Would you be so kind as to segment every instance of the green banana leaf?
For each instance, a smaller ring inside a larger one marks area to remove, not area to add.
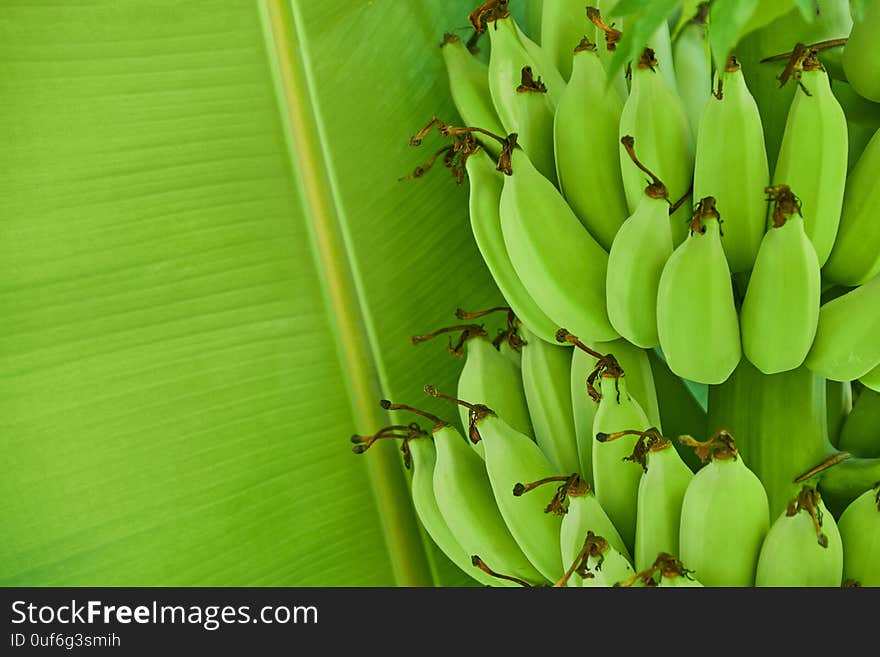
[[[56,1],[5,0],[0,6],[0,198],[3,218],[0,239],[0,457],[0,586],[363,586],[465,584],[470,580],[434,549],[417,522],[408,495],[408,480],[396,445],[380,443],[360,457],[351,453],[350,434],[374,431],[390,420],[377,404],[381,398],[418,405],[454,420],[457,413],[423,394],[425,383],[451,390],[461,365],[439,341],[412,347],[407,338],[453,322],[454,308],[486,309],[501,301],[472,241],[467,216],[467,191],[442,170],[408,182],[397,182],[443,143],[429,140],[418,150],[406,141],[435,114],[455,120],[438,46],[446,30],[465,30],[472,0],[358,0]]]

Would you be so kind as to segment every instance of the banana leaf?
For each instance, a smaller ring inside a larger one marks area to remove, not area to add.
[[[408,337],[449,323],[457,306],[479,309],[499,304],[501,298],[478,254],[467,219],[467,190],[441,170],[412,181],[398,182],[429,154],[407,146],[408,137],[435,115],[455,119],[438,48],[445,31],[465,29],[472,1],[235,0],[120,2],[113,0],[5,1],[0,6],[0,314],[5,319],[0,336],[0,586],[364,586],[464,584],[470,580],[437,552],[421,529],[408,498],[408,476],[396,446],[379,444],[361,457],[351,453],[350,434],[374,431],[390,420],[377,404],[381,398],[417,404],[453,420],[457,414],[422,393],[425,383],[451,389],[461,365],[440,343],[411,346]]]

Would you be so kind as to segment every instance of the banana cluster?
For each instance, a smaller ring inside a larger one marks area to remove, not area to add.
[[[746,464],[729,432],[719,431],[702,442],[684,434],[674,441],[661,431],[653,372],[661,364],[623,340],[589,346],[562,329],[555,346],[533,337],[523,340],[511,326],[519,324],[508,310],[508,327],[493,340],[480,325],[455,326],[462,334],[447,349],[465,359],[455,397],[426,385],[425,392],[465,410],[465,436],[451,423],[413,406],[381,401],[384,409],[413,415],[416,422],[387,426],[374,434],[352,436],[355,453],[363,453],[380,438],[400,439],[406,465],[412,469],[412,501],[424,528],[450,560],[485,586],[880,586],[880,484],[864,492],[836,519],[827,509],[816,486],[816,475],[834,462],[822,464],[797,481],[785,511],[772,519],[765,487]],[[691,448],[700,465],[693,470],[682,457]],[[486,314],[457,312],[459,318],[481,317]],[[414,338],[417,344],[446,330]],[[493,407],[475,400],[491,398]],[[428,420],[430,430],[417,423]],[[596,350],[611,347],[615,353]]]
[[[880,129],[853,158],[849,120],[821,58],[825,47],[844,48],[840,61],[867,106],[876,101],[880,64],[870,32],[880,33],[880,1],[870,6],[845,45],[792,43],[779,82],[797,88],[787,108],[778,154],[768,157],[767,130],[737,55],[725,52],[726,66],[713,70],[707,36],[708,3],[673,33],[664,21],[622,73],[611,62],[628,26],[608,21],[616,1],[587,6],[579,0],[543,2],[540,33],[533,39],[520,28],[504,0],[488,0],[469,16],[475,35],[468,43],[448,34],[441,45],[452,95],[464,127],[433,120],[409,142],[417,146],[434,127],[449,140],[443,161],[460,181],[468,177],[470,226],[481,256],[509,307],[481,313],[456,312],[463,321],[505,310],[507,325],[492,339],[482,324],[459,325],[414,338],[417,343],[454,330],[462,333],[448,351],[465,359],[455,396],[426,386],[427,393],[457,405],[461,428],[411,406],[383,402],[385,409],[416,414],[432,423],[428,431],[415,421],[352,438],[359,453],[381,438],[398,438],[412,475],[412,501],[428,534],[454,563],[483,584],[507,586],[880,586],[880,485],[865,480],[878,466],[866,460],[858,476],[838,477],[848,496],[832,513],[823,496],[820,478],[851,457],[880,457],[878,425],[839,432],[840,450],[833,450],[823,408],[811,409],[822,424],[814,467],[781,486],[787,497],[782,513],[763,479],[749,468],[729,429],[708,426],[705,403],[695,404],[693,389],[718,390],[746,365],[769,379],[804,370],[818,386],[840,385],[851,407],[853,383],[866,401],[880,389],[880,221]],[[761,477],[787,456],[764,453]],[[485,33],[489,58],[475,56],[477,38]],[[751,444],[774,436],[748,437]]]

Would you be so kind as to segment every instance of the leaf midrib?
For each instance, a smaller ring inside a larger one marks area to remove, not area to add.
[[[346,385],[352,414],[357,427],[363,431],[375,430],[388,422],[388,416],[379,410],[380,372],[373,338],[367,327],[363,300],[356,285],[344,240],[340,206],[322,146],[320,122],[313,105],[314,87],[310,82],[308,54],[301,43],[301,21],[297,20],[296,5],[278,0],[260,0],[260,11],[294,178],[299,186],[316,266],[319,271],[333,335],[327,337],[335,342],[342,375]],[[390,443],[378,443],[364,457],[396,582],[401,586],[430,586],[433,582],[419,527],[409,500],[408,485],[395,449]]]

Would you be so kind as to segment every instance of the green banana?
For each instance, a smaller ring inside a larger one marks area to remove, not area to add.
[[[605,538],[612,547],[629,559],[629,553],[625,544],[608,516],[597,500],[591,486],[575,472],[573,475],[553,477],[516,486],[514,490],[514,495],[521,495],[549,483],[559,483],[555,494],[545,509],[545,513],[554,513],[561,516],[560,543],[563,565],[575,562],[589,530]],[[580,586],[584,583],[579,575],[573,574],[568,581],[568,586]]]
[[[566,586],[571,576],[578,575],[581,579],[581,585],[585,587],[611,587],[629,579],[633,573],[633,569],[627,558],[611,545],[608,540],[589,529],[582,541],[582,545],[575,559],[568,568],[565,573],[553,586]]]
[[[865,386],[877,392],[880,392],[880,364],[859,378],[859,382]]]
[[[538,571],[550,581],[556,581],[563,571],[560,547],[561,518],[553,514],[544,514],[545,506],[537,496],[514,496],[515,484],[525,481],[535,481],[559,474],[533,440],[513,428],[485,405],[472,403],[444,395],[431,386],[426,386],[425,390],[430,395],[451,401],[470,410],[468,434],[472,442],[484,442],[485,468],[497,506],[508,528],[525,555]]]
[[[571,362],[571,349],[557,344],[549,344],[539,339],[523,327],[522,334],[526,344],[522,347],[522,382],[536,442],[551,463],[558,472],[578,472],[580,468],[569,382]]]
[[[835,241],[840,221],[846,179],[848,155],[848,135],[846,115],[832,92],[828,75],[819,60],[810,54],[803,62],[799,82],[801,88],[795,95],[789,111],[772,180],[774,186],[783,184],[798,192],[801,202],[806,232],[816,251],[820,266],[827,261]]]
[[[542,175],[555,184],[557,183],[553,141],[555,113],[547,97],[547,88],[540,77],[535,78],[531,67],[524,67],[521,72],[521,81],[516,90],[516,105],[518,118],[515,124],[506,127],[509,133],[516,133],[519,144]]]
[[[357,453],[363,453],[377,440],[385,438],[401,438],[405,467],[412,469],[411,486],[411,499],[417,515],[422,525],[432,540],[450,560],[467,574],[482,584],[491,586],[497,583],[480,572],[475,572],[471,565],[470,555],[462,546],[449,527],[440,510],[434,491],[433,481],[437,455],[433,439],[415,423],[406,426],[398,425],[387,426],[372,436],[353,435],[352,440],[355,444],[353,451]]]
[[[877,39],[877,35],[880,30],[880,3],[875,1],[868,4],[865,14],[862,18],[853,24],[846,44],[843,50],[841,63],[847,80],[860,95],[875,102],[880,102],[880,44]]]
[[[638,489],[635,537],[635,568],[639,571],[649,567],[660,553],[678,554],[679,550],[681,508],[685,493],[694,475],[690,468],[683,461],[669,439],[664,437],[658,429],[652,427],[646,431],[618,432],[617,436],[628,432],[639,437],[632,454],[626,459],[640,464],[643,470]],[[608,436],[610,440],[616,436]]]
[[[510,153],[510,174],[505,177],[500,204],[501,225],[505,244],[514,267],[524,286],[549,317],[560,326],[566,326],[587,340],[610,341],[619,337],[607,318],[605,295],[605,281],[607,265],[607,254],[582,225],[554,185],[540,174],[521,149],[514,147]]]
[[[663,21],[645,43],[639,45],[653,50],[665,65],[661,72],[666,79],[668,85],[673,91],[677,91],[677,78],[674,66],[671,37],[667,21]],[[601,14],[614,19],[613,25],[619,30],[623,29],[624,21],[622,17],[616,13],[621,0],[598,0],[597,4]]]
[[[622,22],[619,18],[609,24],[602,18],[602,14],[610,4],[612,9],[617,0],[602,0],[600,9],[600,1],[596,0],[595,5],[586,7],[587,18],[596,27],[593,35],[588,34],[587,36],[594,36],[594,40],[598,46],[598,54],[605,70],[609,70],[611,61],[618,42],[622,35],[620,28]],[[615,90],[623,101],[628,97],[629,89],[624,71],[620,71],[606,83]]]
[[[756,570],[755,585],[761,587],[782,587],[803,586],[838,587],[842,584],[844,553],[841,536],[834,518],[825,506],[818,491],[810,485],[804,485],[795,498],[791,500],[786,511],[777,518],[771,526],[761,547]]]
[[[647,173],[653,179],[647,186],[636,209],[620,228],[613,240],[609,254],[606,281],[606,299],[608,316],[612,325],[623,338],[642,348],[653,348],[659,344],[657,325],[658,287],[663,269],[673,251],[673,240],[669,217],[669,200],[667,187],[637,159],[634,152],[634,138],[626,134],[621,141],[631,161],[630,166]]]
[[[536,77],[541,77],[547,87],[547,98],[554,112],[565,87],[565,82],[549,55],[522,31],[514,18],[497,2],[495,7],[484,14],[481,30],[488,33],[491,45],[488,68],[489,86],[494,105],[503,125],[514,124],[516,117],[516,89],[521,80],[521,72],[524,67],[531,67]]]
[[[587,482],[593,481],[592,446],[594,439],[593,426],[597,405],[590,393],[591,376],[601,364],[607,355],[612,355],[626,374],[628,390],[646,413],[651,426],[661,427],[661,418],[651,364],[647,352],[622,339],[610,342],[595,342],[585,345],[574,336],[560,334],[562,338],[576,346],[572,353],[570,385],[581,474]]]
[[[708,101],[700,123],[697,139],[694,172],[694,198],[714,196],[724,215],[724,237],[722,244],[732,274],[752,269],[765,230],[767,210],[763,193],[770,179],[761,116],[756,103],[748,88],[740,66],[735,58],[730,57],[725,70],[717,73],[717,90]]]
[[[797,57],[796,44],[835,43],[830,40],[848,37],[852,24],[848,0],[816,0],[820,12],[811,22],[803,17],[799,8],[794,7],[768,24],[746,35],[736,46],[737,57],[742,64],[747,83],[759,106],[764,132],[770,169],[774,170],[790,107],[796,92],[800,93],[796,85],[786,84],[792,70],[792,59]],[[834,76],[839,78],[840,49],[839,45],[821,52],[822,59]],[[774,4],[763,2],[761,6]],[[780,181],[793,185],[792,181]]]
[[[843,545],[843,582],[857,583],[865,587],[880,587],[880,482],[872,488],[864,492],[851,502],[842,513],[837,524]]]
[[[706,465],[695,474],[685,493],[682,504],[680,534],[680,557],[693,571],[695,577],[705,586],[752,586],[755,581],[756,564],[762,543],[769,528],[769,511],[767,495],[761,482],[745,464],[738,453],[732,435],[720,430],[703,444],[685,435],[680,439],[695,448]]]
[[[469,213],[472,231],[477,246],[499,290],[516,315],[529,330],[543,340],[553,343],[558,326],[548,318],[526,289],[519,278],[508,255],[501,230],[500,201],[503,184],[503,175],[496,170],[495,164],[484,149],[479,149],[467,158],[465,165],[470,186],[469,199]]]
[[[873,136],[847,178],[839,229],[831,253],[822,270],[822,275],[826,280],[849,287],[861,285],[880,273],[880,229],[876,216],[877,210],[880,206],[880,188],[877,184],[877,175],[880,170],[880,128]]]
[[[639,147],[640,160],[664,182],[671,198],[675,201],[688,195],[692,185],[694,169],[694,142],[682,102],[664,76],[656,70],[671,65],[671,60],[657,62],[652,49],[646,49],[637,63],[633,64],[631,89],[622,109],[618,137],[632,136]],[[620,155],[622,177],[629,210],[635,211],[644,194],[645,182],[641,170],[632,166],[629,155],[621,148]],[[686,224],[681,220],[682,212],[678,211],[672,215],[674,244],[680,243],[686,236]]]
[[[821,306],[816,337],[804,363],[814,372],[828,379],[839,381],[856,380],[880,365],[880,320],[880,273],[874,278]]]
[[[628,392],[626,377],[612,357],[600,372],[600,386],[601,394],[593,425],[592,465],[597,499],[617,528],[632,554],[635,546],[637,504],[641,470],[636,464],[627,462],[626,458],[632,454],[636,443],[636,438],[631,435],[617,437],[619,432],[631,429],[643,431],[649,428],[647,417],[641,407]],[[615,439],[609,440],[612,435]]]
[[[528,54],[534,62],[538,72],[549,87],[548,96],[551,107],[555,111],[566,86],[566,81],[555,64],[554,58],[551,52],[539,44],[522,30],[518,23],[513,21],[517,36]]]
[[[706,36],[706,21],[709,3],[702,3],[698,14],[688,21],[678,34],[672,44],[672,55],[678,92],[682,99],[692,133],[696,137],[704,109],[710,97],[712,88],[712,72],[710,52]]]
[[[596,51],[596,46],[585,39],[575,48],[571,78],[557,108],[554,123],[554,146],[557,178],[563,195],[577,216],[593,237],[607,250],[621,224],[629,213],[620,173],[618,131],[623,102],[616,91],[608,88],[605,71]]]
[[[802,364],[813,343],[819,318],[821,283],[820,269],[815,250],[805,232],[800,203],[787,186],[767,189],[774,204],[771,226],[762,240],[741,308],[740,319],[743,353],[757,368],[766,374],[772,374],[797,368]]]
[[[496,112],[488,86],[488,66],[470,53],[460,38],[452,34],[446,34],[441,45],[441,50],[446,69],[449,87],[453,102],[461,118],[467,126],[478,126],[496,134],[504,133],[504,129]],[[500,146],[496,140],[482,138],[479,142],[496,157],[500,152]]]
[[[843,422],[838,442],[838,448],[855,456],[867,458],[880,457],[880,393],[868,388],[862,388],[852,404],[852,409]]]
[[[406,405],[396,404],[383,400],[382,404],[385,409],[408,411],[430,419],[434,424],[431,431],[436,449],[436,460],[433,476],[434,496],[445,522],[461,546],[471,555],[478,554],[505,572],[531,583],[546,581],[521,548],[509,529],[497,503],[489,475],[483,461],[467,444],[461,433],[449,424],[423,411]]]
[[[572,54],[575,47],[592,27],[586,17],[585,10],[586,3],[582,0],[553,0],[543,4],[543,10],[541,20],[541,37],[540,42],[541,48],[548,52],[553,58],[556,67],[566,80],[570,79],[572,72]]]
[[[741,360],[741,344],[738,315],[735,305],[729,269],[721,244],[720,218],[712,197],[704,197],[694,213],[689,236],[673,253],[664,267],[658,287],[657,317],[660,346],[671,370],[679,376],[699,383],[718,384],[727,379]]]
[[[496,412],[518,431],[533,436],[533,431],[520,368],[509,358],[500,352],[499,346],[489,339],[485,329],[480,325],[458,325],[443,328],[428,334],[413,336],[410,343],[418,344],[448,332],[462,331],[456,344],[449,343],[447,351],[465,361],[458,378],[458,394],[463,398],[483,400],[487,405],[491,403]],[[467,429],[469,418],[466,408],[460,414],[462,426]],[[482,446],[477,442],[473,447],[482,457]],[[458,311],[457,315],[461,317],[467,314]]]

